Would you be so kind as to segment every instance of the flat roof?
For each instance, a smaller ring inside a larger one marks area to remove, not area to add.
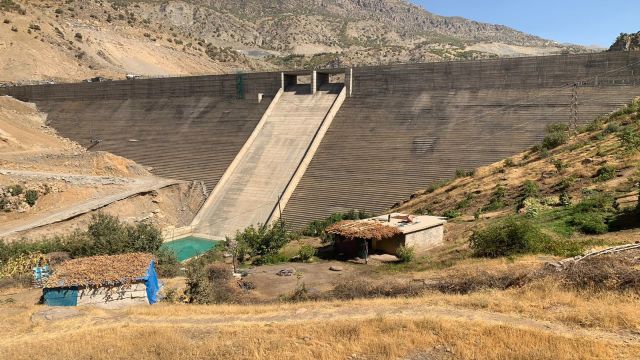
[[[443,225],[447,222],[445,218],[436,216],[418,215],[411,215],[400,213],[392,213],[371,218],[365,220],[376,221],[396,227],[404,234],[412,233]],[[410,215],[412,221],[408,223],[407,219]],[[391,219],[389,220],[389,214]]]

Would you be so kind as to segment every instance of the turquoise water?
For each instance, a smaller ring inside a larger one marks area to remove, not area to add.
[[[173,251],[176,255],[178,261],[183,261],[202,254],[215,247],[219,241],[210,240],[191,236],[169,242],[163,244],[162,247]]]

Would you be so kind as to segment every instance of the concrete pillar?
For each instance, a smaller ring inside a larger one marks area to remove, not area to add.
[[[283,71],[281,74],[281,88],[284,92],[285,86],[285,75]]]
[[[346,92],[347,97],[351,97],[351,93],[353,92],[353,68],[349,68],[344,71],[344,85],[347,91]]]
[[[314,94],[316,93],[317,89],[317,73],[315,70],[312,72],[311,79],[311,93]]]
[[[353,72],[352,68],[349,68],[345,70],[345,76],[344,81],[346,89],[346,94],[347,98],[352,96],[353,82]]]

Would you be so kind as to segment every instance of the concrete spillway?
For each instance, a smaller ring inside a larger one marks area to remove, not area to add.
[[[192,224],[198,233],[205,233],[219,237],[231,236],[250,225],[265,224],[275,211],[281,196],[292,178],[319,129],[329,114],[343,88],[342,84],[325,84],[314,94],[310,94],[310,86],[300,85],[288,86],[284,92],[279,93],[243,149],[220,181]]]

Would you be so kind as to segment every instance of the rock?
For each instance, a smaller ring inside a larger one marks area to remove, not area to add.
[[[329,270],[331,271],[340,272],[344,270],[344,268],[340,266],[336,266],[334,265],[335,266],[330,266]]]
[[[289,268],[285,269],[282,269],[277,272],[276,275],[281,276],[291,276],[295,273],[295,269]]]

